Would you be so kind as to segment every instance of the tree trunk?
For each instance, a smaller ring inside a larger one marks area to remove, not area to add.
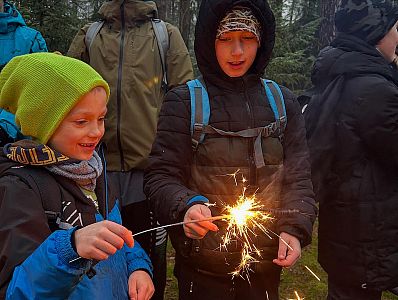
[[[326,46],[332,41],[335,36],[334,15],[338,5],[339,0],[320,0],[320,15],[322,19],[319,30],[319,50]]]
[[[158,9],[158,17],[163,20],[166,20],[167,4],[167,0],[157,0],[156,2]]]
[[[189,0],[180,0],[179,13],[179,26],[183,40],[184,40],[186,45],[189,45],[189,41],[191,29],[191,24],[192,14],[191,1]]]
[[[296,0],[292,0],[291,4],[290,13],[289,26],[291,26],[293,22],[294,18],[294,16],[296,9]]]
[[[0,12],[4,12],[4,1],[2,0],[0,0]]]

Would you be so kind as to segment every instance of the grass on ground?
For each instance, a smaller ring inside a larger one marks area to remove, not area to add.
[[[327,276],[320,266],[317,261],[317,228],[314,229],[313,243],[304,249],[300,260],[296,265],[291,268],[283,270],[281,278],[280,291],[280,300],[296,300],[295,291],[297,291],[298,295],[306,300],[322,300],[326,299],[327,291]],[[178,289],[176,280],[173,275],[174,257],[174,251],[169,240],[167,258],[168,264],[167,279],[165,295],[165,300],[178,300]],[[385,292],[382,297],[382,300],[398,300],[398,296]],[[304,266],[308,266],[322,281],[318,281]]]

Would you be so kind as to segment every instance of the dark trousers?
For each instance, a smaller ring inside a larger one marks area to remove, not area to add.
[[[133,170],[128,172],[108,172],[109,177],[119,190],[119,194],[121,205],[122,222],[124,226],[133,232],[133,234],[151,228],[156,227],[156,223],[150,210],[149,204],[143,192],[143,170]],[[155,293],[151,299],[154,300],[163,300],[166,282],[167,270],[166,256],[167,236],[161,236],[161,240],[157,238],[157,232],[154,231],[134,237],[143,248],[149,256],[153,265],[153,280],[155,288]]]
[[[328,293],[327,300],[380,300],[381,298],[382,292],[359,287],[355,287],[335,282],[329,278],[328,283]]]
[[[232,278],[232,276],[222,277],[214,276],[196,270],[186,265],[176,264],[175,274],[178,280],[179,296],[179,300],[250,300],[278,300],[279,298],[280,269],[276,268],[268,273],[257,274],[251,273],[249,278],[250,282],[246,279],[239,277]]]

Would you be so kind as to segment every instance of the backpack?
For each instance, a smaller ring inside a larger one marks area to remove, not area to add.
[[[286,127],[287,121],[286,111],[283,94],[278,84],[271,80],[265,79],[261,79],[266,93],[267,99],[274,113],[275,121],[267,126],[242,130],[238,132],[228,132],[215,128],[209,124],[210,112],[210,106],[209,97],[201,78],[189,81],[186,83],[189,89],[191,104],[191,126],[190,128],[192,145],[194,152],[203,141],[206,133],[214,133],[226,136],[231,136],[249,138],[256,138],[254,146],[254,157],[257,168],[265,167],[261,143],[262,137],[266,137],[277,134],[281,140],[283,137],[283,133]]]
[[[152,26],[157,42],[160,56],[161,60],[163,75],[162,84],[162,89],[167,90],[168,83],[167,76],[166,55],[169,48],[169,37],[165,22],[159,19],[152,18],[151,21]],[[90,25],[86,33],[84,41],[90,57],[91,47],[94,39],[104,25],[105,21],[101,21],[95,22]]]
[[[48,175],[45,171],[37,168],[32,169],[28,172],[23,165],[19,166],[12,166],[1,173],[1,176],[11,175],[19,177],[24,182],[37,192],[41,196],[43,207],[45,211],[51,231],[54,231],[60,228],[65,228],[64,224],[61,223],[59,218],[61,214],[62,205],[61,202],[55,203],[52,199],[53,195],[59,194],[61,197],[58,185],[53,177]],[[15,122],[15,115],[3,109],[0,109],[0,148],[7,144],[15,142],[19,140],[29,138],[22,134]],[[36,173],[33,175],[30,173],[32,172]]]
[[[71,227],[69,224],[61,222],[60,218],[62,209],[62,205],[61,201],[53,201],[55,195],[59,195],[59,199],[61,199],[61,192],[56,179],[49,175],[46,171],[39,168],[32,168],[28,171],[23,164],[19,166],[13,166],[3,171],[0,175],[5,176],[9,175],[18,177],[26,184],[39,194],[42,201],[42,203],[48,222],[51,232],[60,229],[67,229]]]

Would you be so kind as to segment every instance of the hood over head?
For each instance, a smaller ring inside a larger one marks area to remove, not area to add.
[[[220,82],[220,80],[226,82],[233,82],[240,79],[230,77],[223,72],[217,61],[215,50],[215,41],[220,23],[225,16],[229,12],[235,7],[247,7],[251,10],[261,26],[260,46],[258,49],[256,58],[248,72],[243,76],[252,75],[261,76],[269,62],[275,42],[275,19],[273,13],[266,0],[202,0],[196,25],[195,34],[195,53],[199,69],[205,80]]]
[[[113,0],[104,3],[101,7],[99,11],[101,18],[111,23],[119,23],[121,20],[121,14],[123,9],[124,11],[125,20],[126,24],[130,24],[136,22],[144,21],[148,20],[152,18],[158,18],[158,13],[156,3],[153,1],[131,0]]]
[[[5,1],[4,4],[4,12],[0,12],[0,33],[5,33],[9,32],[14,31],[16,27],[21,26],[26,26],[26,24],[23,18],[16,8],[11,4]]]

